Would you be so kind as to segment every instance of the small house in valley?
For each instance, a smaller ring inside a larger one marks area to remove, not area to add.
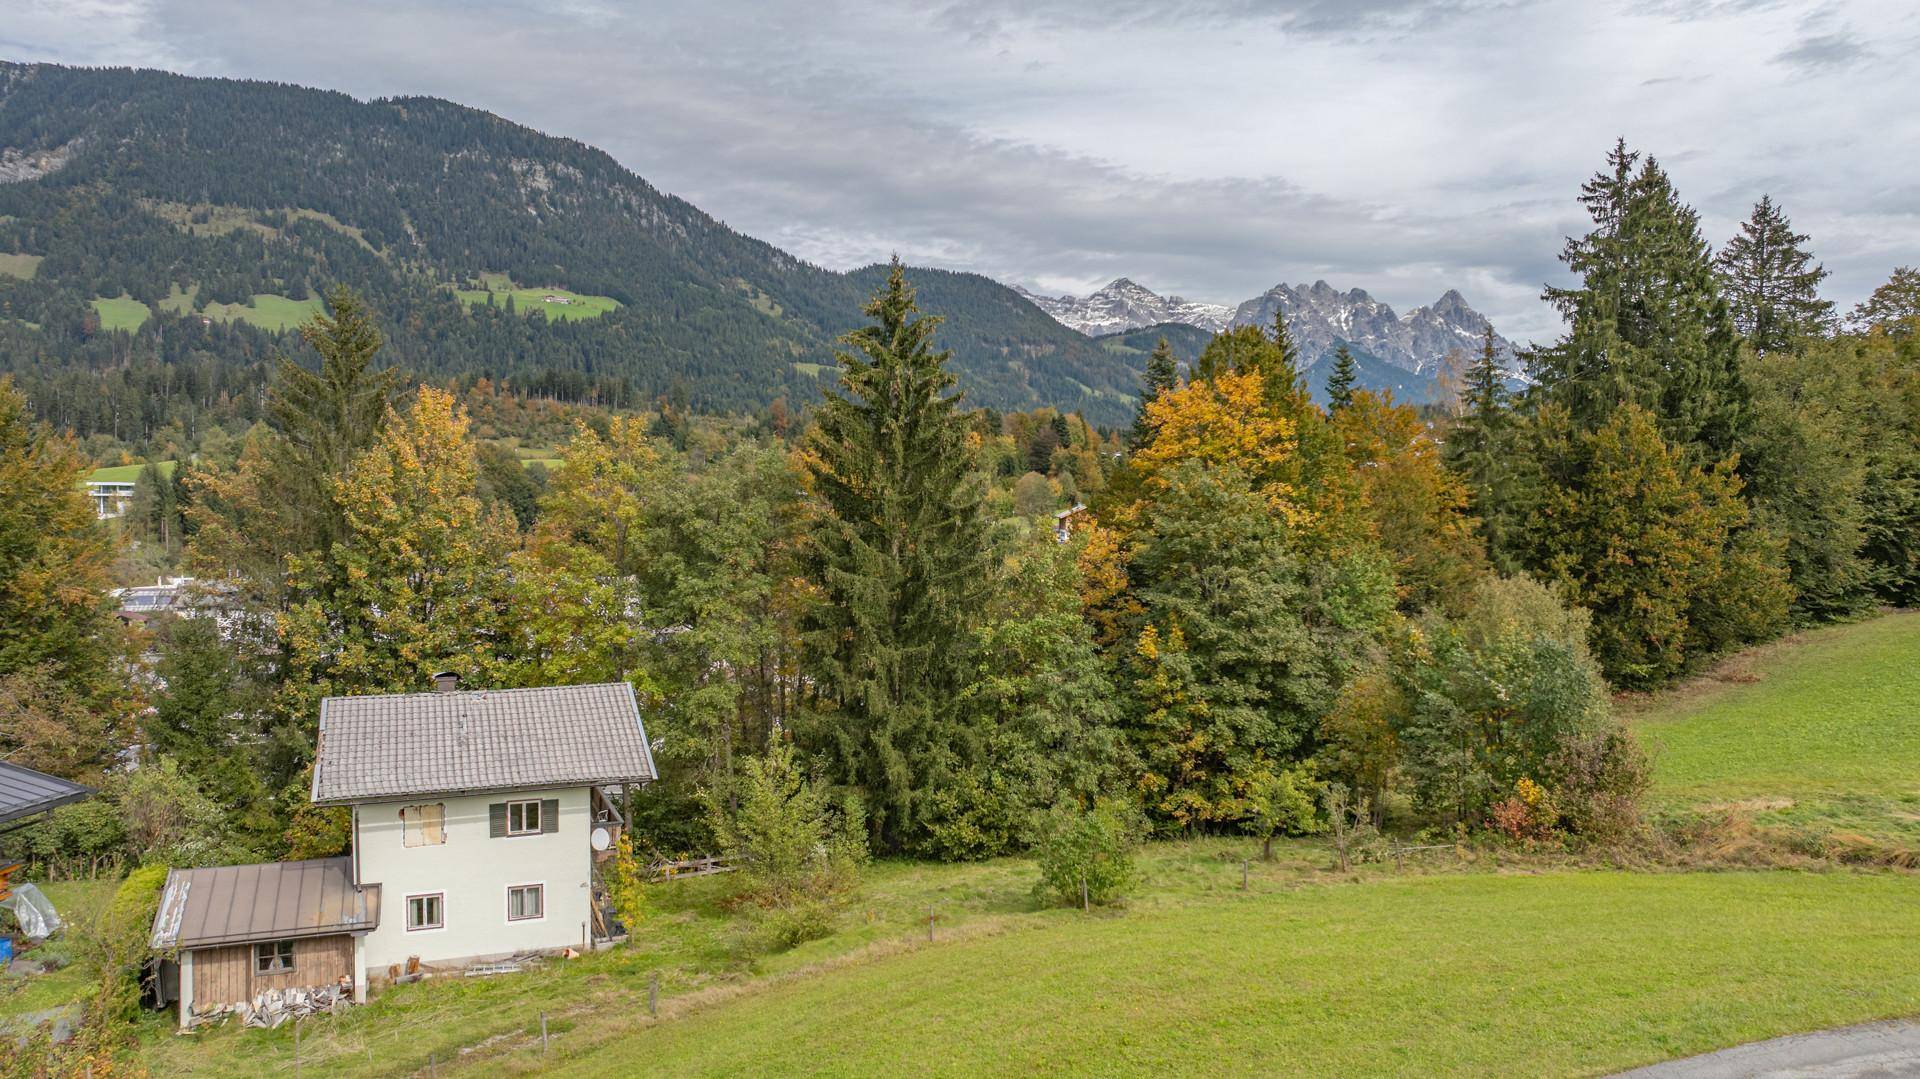
[[[436,676],[432,692],[329,698],[322,702],[311,798],[316,805],[345,807],[350,815],[350,853],[316,862],[177,871],[170,879],[153,935],[156,948],[178,950],[182,1023],[270,988],[312,988],[350,983],[358,1000],[373,986],[416,973],[597,944],[616,932],[598,869],[620,839],[626,790],[657,778],[634,692],[626,683],[503,690],[463,690],[449,673]]]

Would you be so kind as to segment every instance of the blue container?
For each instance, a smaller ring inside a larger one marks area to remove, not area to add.
[[[0,968],[6,967],[11,961],[13,957],[13,942],[11,936],[0,935]]]

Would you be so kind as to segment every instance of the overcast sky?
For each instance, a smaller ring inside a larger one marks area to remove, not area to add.
[[[1285,280],[1363,287],[1403,311],[1455,287],[1515,339],[1551,337],[1558,319],[1537,300],[1565,236],[1583,227],[1576,191],[1617,135],[1662,159],[1717,246],[1763,192],[1781,203],[1831,272],[1826,293],[1848,307],[1900,265],[1920,262],[1920,11],[1914,0],[1565,0],[1102,0],[976,0],[948,5],[859,2],[370,0],[297,4],[255,0],[0,0],[0,57],[156,67],[192,74],[275,79],[371,96],[438,95],[602,147],[644,177],[743,230],[826,266],[849,268],[899,253],[910,262],[977,271],[1042,291],[1082,293],[1122,274],[1162,292],[1234,304]]]

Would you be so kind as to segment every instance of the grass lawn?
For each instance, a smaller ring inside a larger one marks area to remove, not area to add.
[[[74,962],[74,951],[60,933],[49,941],[23,951],[20,957],[43,962],[52,956],[65,960],[67,964],[52,972],[32,975],[15,975],[0,968],[0,1026],[10,1017],[56,1008],[80,999],[93,984],[93,973],[82,964]],[[84,909],[108,899],[119,881],[103,880],[50,883],[36,882],[61,915],[70,920]]]
[[[1821,628],[1738,655],[1704,677],[1632,708],[1631,720],[1656,755],[1656,806],[1667,811],[1731,809],[1753,813],[1755,821],[1811,828],[1920,850],[1920,612],[1901,612],[1856,624]]]
[[[135,332],[152,314],[147,304],[124,295],[113,299],[96,298],[90,302],[100,317],[102,330]]]
[[[200,312],[205,316],[221,322],[243,321],[263,329],[278,332],[299,326],[325,311],[323,301],[316,295],[310,294],[306,300],[295,300],[278,294],[254,294],[249,304],[228,304],[210,303]]]
[[[583,1023],[569,1048],[559,1074],[626,1074],[642,1068],[678,1075],[771,1074],[1297,1073],[1302,1074],[1589,1074],[1789,1032],[1911,1012],[1920,1004],[1920,941],[1906,928],[1920,912],[1920,891],[1909,877],[1768,873],[1643,875],[1595,872],[1441,877],[1269,892],[1112,916],[1052,912],[1029,929],[925,948],[689,1010],[657,1024],[608,1018],[599,1031]],[[524,1052],[511,1059],[532,1072],[538,1059]]]
[[[145,463],[98,468],[88,476],[88,480],[100,482],[136,482],[145,465]],[[164,477],[171,477],[176,466],[176,461],[168,460],[158,462],[159,470]]]
[[[484,275],[480,289],[455,289],[455,295],[471,305],[504,306],[509,296],[513,298],[515,310],[523,315],[535,310],[543,311],[550,320],[576,320],[596,318],[623,306],[611,297],[581,294],[558,288],[529,288],[516,286],[502,275]],[[548,302],[548,297],[565,302]]]
[[[35,277],[43,256],[22,253],[18,254],[0,253],[0,276],[28,279]]]

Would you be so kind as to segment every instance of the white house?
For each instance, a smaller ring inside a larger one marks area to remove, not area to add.
[[[633,691],[626,683],[488,691],[460,691],[453,675],[437,675],[432,693],[327,698],[321,703],[312,802],[351,809],[350,854],[322,861],[172,871],[152,935],[155,949],[177,955],[181,1024],[270,988],[286,989],[348,984],[362,1000],[368,988],[414,972],[594,944],[611,936],[614,924],[596,869],[611,852],[625,823],[618,810],[626,788],[658,777]]]
[[[624,822],[617,809],[623,789],[657,777],[632,687],[624,683],[493,691],[460,691],[451,675],[442,675],[434,693],[329,698],[322,703],[311,800],[351,808],[352,875],[357,886],[380,888],[385,914],[365,938],[365,966],[371,978],[384,981],[423,966],[462,965],[526,952],[590,946],[611,930],[594,867],[609,853]]]
[[[133,497],[135,484],[129,481],[102,481],[88,480],[85,484],[89,498],[93,503],[97,518],[103,520],[120,517],[124,514]]]

